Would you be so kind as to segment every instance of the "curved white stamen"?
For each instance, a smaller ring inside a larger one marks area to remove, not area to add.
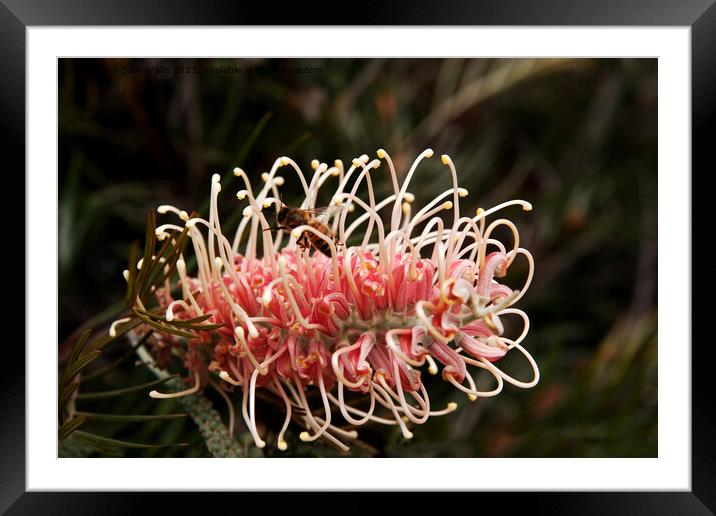
[[[480,251],[478,254],[478,262],[480,268],[484,267],[484,262],[485,262],[487,242],[493,230],[501,225],[505,225],[512,231],[514,244],[511,254],[513,260],[519,248],[519,233],[515,225],[507,219],[499,219],[492,222],[487,228],[484,233],[483,238],[484,245],[480,247]],[[509,257],[504,267],[509,267],[511,261]],[[507,256],[511,256],[509,252]]]
[[[327,431],[328,425],[330,421],[322,425],[317,422],[312,413],[306,399],[302,384],[299,378],[294,373],[294,379],[296,383],[300,404],[305,412],[307,419],[311,426],[316,432],[316,438],[321,436],[329,439],[332,437]],[[302,440],[313,440],[311,435],[306,432],[302,432],[298,437]],[[339,446],[347,450],[348,448],[333,437],[333,442],[340,443]],[[327,411],[327,419],[329,419],[330,409],[324,405]],[[324,403],[327,401],[324,397]],[[291,390],[293,391],[295,396],[295,391]]]
[[[325,420],[318,431],[312,435],[307,432],[303,432],[298,436],[302,441],[307,442],[313,441],[319,438],[330,425],[331,417],[331,412],[327,397],[322,373],[319,368],[318,377],[318,386],[324,406],[325,414]]]
[[[390,228],[391,232],[397,229],[400,216],[400,211],[403,197],[406,192],[413,175],[418,165],[423,159],[432,157],[433,153],[432,149],[426,149],[415,159],[407,175],[395,200],[391,220]]]
[[[340,356],[362,346],[362,342],[356,342],[354,344],[336,349],[332,354],[331,359],[331,364],[334,372],[339,382],[351,388],[359,388],[366,382],[362,379],[357,382],[351,382],[343,375],[343,367],[339,364]]]
[[[327,169],[317,182],[314,193],[314,207],[316,202],[315,197],[318,193],[318,192],[329,178],[338,176],[340,172],[339,173],[339,169],[335,167],[332,167]]]
[[[455,245],[455,248],[460,250],[455,258],[456,260],[461,258],[466,252],[470,251],[470,261],[474,261],[477,254],[483,237],[477,224],[470,217],[463,217],[458,220],[458,229],[459,237]],[[471,246],[463,247],[465,240],[469,235],[474,241]],[[464,223],[464,229],[460,230],[460,225]]]
[[[455,402],[449,402],[446,407],[445,409],[430,412],[430,416],[441,416],[446,415],[453,412],[458,409],[458,404]]]
[[[245,253],[247,265],[252,265],[256,252],[257,229],[260,222],[262,230],[262,239],[264,246],[264,251],[271,266],[275,267],[273,255],[272,251],[274,250],[272,236],[265,234],[269,226],[267,221],[262,212],[263,204],[263,200],[267,193],[274,185],[273,177],[278,167],[279,160],[278,159],[268,176],[264,186],[256,197],[254,197],[249,180],[245,172],[238,167],[234,169],[234,174],[242,179],[246,187],[245,193],[248,197],[250,210],[248,216],[243,219],[239,225],[232,245],[230,248],[232,253],[236,253],[238,245],[244,230],[249,221],[251,221],[251,230],[247,244]]]
[[[511,306],[521,299],[528,289],[531,284],[533,278],[534,272],[534,260],[531,253],[525,249],[519,248],[515,254],[523,254],[527,258],[528,262],[529,269],[527,278],[524,285],[520,290],[520,292],[517,296],[512,299]]]
[[[234,380],[227,371],[222,370],[221,372],[220,370],[219,377],[224,381],[225,381],[230,384],[236,386],[242,386],[244,382],[240,381]]]
[[[289,423],[290,423],[292,412],[291,404],[278,378],[274,378],[274,384],[280,396],[285,403],[286,411],[285,419],[277,438],[277,448],[282,451],[287,451],[288,445],[284,438],[285,433]]]
[[[438,229],[435,233],[436,234],[435,243],[442,242],[443,236],[444,224],[441,218],[437,217],[433,217],[424,228],[421,237],[416,239],[414,249],[411,253],[411,261],[417,260],[423,247],[428,244],[427,237],[433,225],[437,225]],[[433,253],[433,262],[437,251],[437,246],[434,246]]]
[[[351,203],[355,203],[365,210],[367,215],[373,220],[377,220],[378,238],[379,236],[377,246],[379,253],[378,257],[381,262],[383,268],[390,274],[391,265],[383,263],[383,260],[380,260],[381,257],[387,257],[388,253],[385,244],[385,235],[383,226],[378,215],[374,209],[366,204],[359,198],[352,194],[341,194],[340,198],[344,198],[349,199]],[[342,232],[340,237],[343,242],[351,235],[346,232]],[[361,251],[365,250],[361,249],[358,256],[362,256]]]
[[[429,406],[422,406],[424,412],[422,416],[418,418],[413,413],[415,409],[407,404],[402,386],[402,381],[400,375],[398,363],[394,359],[393,364],[393,375],[399,400],[406,416],[411,421],[416,424],[421,424],[428,420],[429,414]],[[383,386],[387,392],[392,393],[392,390],[387,385],[383,384]],[[416,397],[416,401],[420,398]]]
[[[255,400],[256,380],[259,373],[259,369],[255,369],[252,373],[249,388],[249,416],[251,425],[250,428],[251,433],[254,438],[257,447],[262,448],[267,444],[260,437],[256,426],[255,407]]]
[[[432,375],[436,375],[439,371],[438,367],[435,361],[430,355],[426,355],[425,358],[429,365],[428,372]]]
[[[114,339],[117,335],[117,326],[124,323],[131,321],[133,319],[130,317],[126,317],[113,321],[109,329],[109,336]]]
[[[353,203],[357,201],[356,193],[363,179],[369,174],[370,170],[378,167],[382,163],[378,160],[371,161],[367,166],[359,160],[354,160],[353,167],[361,166],[362,169],[355,182],[349,196],[345,196],[348,200],[344,208],[341,212],[339,222],[339,238],[345,243],[345,223],[347,214]],[[342,192],[338,192],[333,196],[334,201],[342,197]],[[369,211],[368,207],[363,209]],[[372,209],[373,213],[376,210]]]
[[[211,279],[211,267],[208,261],[208,257],[201,232],[193,225],[186,225],[189,229],[188,234],[191,240],[197,263],[197,276],[202,287],[203,292],[208,292]],[[209,297],[210,308],[213,308],[213,300]]]
[[[369,390],[370,400],[370,406],[367,412],[352,410],[350,406],[345,403],[344,394],[344,382],[339,382],[338,387],[338,399],[335,403],[339,408],[344,419],[351,424],[358,426],[364,424],[369,420],[373,420],[373,414],[375,407],[375,397],[371,387]],[[354,419],[348,412],[353,412],[362,415],[363,419]]]
[[[208,233],[208,242],[209,258],[211,262],[215,261],[215,251],[214,244],[215,232],[219,235],[221,235],[220,227],[218,225],[218,195],[221,189],[220,178],[219,174],[213,174],[212,179],[210,198],[209,228],[213,230]]]
[[[374,380],[373,386],[377,393],[376,398],[380,404],[387,408],[392,412],[397,423],[405,439],[412,439],[413,433],[408,430],[389,394],[379,385]]]
[[[185,221],[189,219],[187,212],[179,209],[171,205],[160,205],[157,209],[158,214],[165,214],[169,212],[176,214],[181,220]]]
[[[527,352],[520,344],[505,338],[503,340],[509,343],[513,347],[519,349],[522,354],[526,357],[532,368],[533,372],[533,380],[526,382],[519,381],[503,372],[492,363],[483,358],[481,360],[489,370],[511,384],[523,388],[531,388],[539,382],[540,376],[539,369],[534,359],[529,352]]]
[[[328,169],[327,164],[323,163],[319,164],[317,160],[314,160],[317,166],[314,169],[315,171],[309,186],[309,196],[304,200],[305,206],[303,204],[302,207],[312,209],[315,205],[319,187],[319,180],[322,174],[327,173]]]
[[[428,219],[432,215],[426,215],[427,212],[437,213],[443,209],[451,209],[455,206],[452,200],[448,206],[443,200],[446,197],[454,194],[454,189],[451,188],[438,195],[427,204],[420,209],[411,220],[407,227],[409,228],[408,235],[409,237],[416,225],[423,221]],[[467,191],[461,188],[458,188],[458,196],[462,197],[462,193],[467,193]],[[434,208],[440,204],[442,209],[435,210]]]
[[[260,448],[265,447],[265,443],[258,434],[249,412],[248,406],[249,402],[249,396],[250,384],[244,384],[242,391],[242,416],[251,435],[254,440],[255,445]]]
[[[234,434],[235,424],[235,411],[232,402],[228,396],[220,386],[215,383],[216,382],[210,381],[211,384],[224,400],[227,405],[229,412],[229,428],[228,426],[229,435],[233,438]]]
[[[445,210],[449,210],[453,208],[453,204],[452,201],[445,201],[445,202],[429,211],[425,213],[418,213],[410,222],[407,226],[405,231],[408,236],[411,234],[416,225],[421,223],[427,220],[433,221],[433,220],[437,221],[437,217],[434,218],[435,215]],[[426,236],[432,233],[424,233]],[[423,241],[426,239],[422,239]]]
[[[344,173],[345,173],[343,164],[342,160],[338,159],[337,158],[334,162],[334,166],[336,167],[338,171],[339,183],[343,181]]]
[[[356,439],[358,436],[358,432],[354,430],[346,430],[336,426],[332,424],[328,424],[327,429],[328,430],[336,434],[349,439]],[[318,416],[313,415],[316,422],[322,425],[325,424],[325,420]],[[304,420],[309,420],[305,416]]]
[[[474,401],[479,397],[493,397],[499,394],[503,388],[503,381],[501,377],[495,374],[493,374],[497,382],[497,387],[491,391],[477,391],[475,385],[474,381],[471,375],[467,372],[465,377],[470,384],[470,389],[464,386],[456,380],[452,374],[446,372],[445,376],[451,384],[463,392],[467,394],[470,401]]]
[[[517,339],[514,339],[513,343],[520,344],[528,334],[530,327],[530,322],[529,318],[525,312],[519,309],[512,308],[508,308],[501,311],[500,315],[510,314],[514,314],[518,315],[522,318],[523,322],[523,329]],[[513,345],[507,347],[510,349],[515,346]],[[504,336],[502,340],[506,340]]]
[[[175,224],[168,223],[158,226],[155,230],[155,235],[159,241],[169,236],[168,230],[172,230],[176,231],[181,232],[185,229]],[[137,269],[141,268],[141,264],[142,260],[139,260]]]
[[[189,285],[188,277],[186,273],[186,268],[185,261],[181,258],[179,258],[176,263],[176,267],[179,274],[182,291],[182,295],[185,300],[188,299],[196,315],[203,315],[203,312],[190,290]]]
[[[304,175],[299,166],[291,159],[285,156],[280,158],[279,158],[281,167],[282,166],[290,165],[296,172],[303,187],[306,199],[310,199],[310,190],[307,183]],[[275,171],[269,172],[269,179]],[[302,205],[302,207],[306,207]]]
[[[357,160],[355,161],[365,170],[365,176],[369,197],[369,206],[374,214],[376,211],[375,197],[372,185],[372,181],[370,172],[371,168],[377,168],[380,164],[381,161],[375,160],[366,166]],[[360,247],[364,250],[370,239],[374,222],[373,218],[370,217],[363,241]],[[350,201],[346,209],[347,209],[352,205],[352,201]],[[370,166],[375,164],[375,167]],[[356,192],[352,192],[353,195]]]
[[[198,372],[194,372],[194,385],[187,389],[181,391],[170,393],[162,393],[155,390],[150,391],[149,396],[156,399],[164,399],[177,398],[186,396],[194,394],[199,391],[200,385],[200,380]]]
[[[371,396],[371,407],[368,413],[341,401],[329,392],[327,394],[330,401],[335,405],[339,407],[343,407],[347,413],[355,414],[364,417],[363,421],[360,425],[364,424],[366,421],[370,421],[385,425],[398,425],[398,422],[394,420],[382,418],[372,414],[375,403],[375,397],[371,388],[370,392]],[[342,410],[342,414],[345,418],[345,414]],[[352,422],[348,418],[347,421]]]
[[[532,211],[532,204],[527,201],[521,200],[517,200],[512,200],[501,203],[487,210],[481,209],[483,208],[478,208],[477,213],[473,220],[477,222],[505,208],[516,205],[522,206],[523,211]]]
[[[355,300],[359,300],[362,299],[361,295],[359,291],[354,277],[351,262],[352,264],[353,248],[348,248],[345,252],[342,263],[344,272],[344,276],[349,286],[352,295]],[[363,256],[359,253],[358,255],[359,259]]]
[[[344,189],[352,175],[358,167],[353,159],[352,165],[344,175],[341,180],[337,189],[332,198],[330,203],[331,205],[336,204],[339,196],[343,193]],[[340,219],[340,216],[334,220],[332,228],[333,233],[336,233]],[[368,155],[364,155],[356,159],[361,163],[366,164],[368,160]]]
[[[383,148],[377,150],[377,154],[378,158],[387,160],[389,171],[391,176],[392,184],[394,192],[394,196],[397,197],[399,191],[399,187],[397,179],[397,176],[392,160],[389,155]]]
[[[454,240],[454,236],[457,229],[458,221],[460,217],[459,212],[459,199],[458,190],[457,173],[451,159],[447,154],[443,154],[441,158],[442,163],[448,166],[451,173],[451,177],[453,185],[453,206],[454,204],[453,224],[448,239],[448,245],[446,259],[446,264],[448,267],[451,263],[455,243]]]
[[[165,313],[165,317],[167,321],[173,321],[174,317],[174,307],[178,305],[182,307],[186,312],[191,312],[191,307],[182,299],[173,301],[168,305]]]

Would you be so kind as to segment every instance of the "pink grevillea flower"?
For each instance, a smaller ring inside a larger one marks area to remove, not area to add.
[[[530,328],[527,314],[514,307],[531,283],[534,263],[530,252],[520,247],[517,226],[503,217],[486,224],[486,218],[511,205],[531,210],[529,202],[516,200],[463,217],[459,205],[468,192],[459,186],[453,161],[446,155],[441,156],[452,186],[414,213],[414,197],[408,190],[419,163],[434,154],[429,148],[419,155],[400,183],[389,155],[382,148],[373,162],[365,155],[353,160],[347,172],[339,160],[331,167],[314,159],[310,181],[292,159],[280,157],[263,177],[263,186],[255,192],[241,168],[233,170],[246,186],[236,196],[246,204],[241,222],[231,240],[224,234],[218,217],[219,175],[212,178],[209,219],[189,218],[184,210],[164,205],[157,212],[177,216],[179,222],[165,224],[156,229],[160,240],[186,228],[198,266],[190,276],[183,255],[177,263],[178,282],[156,292],[169,322],[210,314],[209,322],[222,326],[213,332],[202,332],[189,341],[169,335],[150,340],[153,346],[182,355],[195,384],[181,393],[151,393],[155,398],[190,394],[210,383],[229,393],[238,389],[242,397],[242,415],[258,447],[266,446],[256,422],[256,394],[259,389],[278,397],[285,405],[285,421],[277,436],[277,448],[286,450],[285,431],[293,418],[306,428],[299,436],[304,442],[324,438],[346,451],[359,426],[369,421],[398,426],[405,438],[412,438],[411,427],[456,410],[455,402],[436,410],[432,407],[422,374],[423,368],[455,386],[471,400],[499,394],[505,382],[528,389],[540,379],[537,364],[521,344]],[[335,238],[305,224],[288,233],[267,231],[273,224],[273,208],[280,207],[281,168],[296,174],[306,195],[300,209],[314,208],[319,191],[331,180],[338,184],[329,204],[339,206],[327,222]],[[519,381],[506,374],[495,364],[512,349],[524,354],[534,372],[531,381]],[[499,282],[519,255],[525,258],[530,269],[523,285],[518,290]],[[392,184],[392,193],[382,200],[376,199],[372,181],[383,159],[387,164],[385,176]],[[311,248],[302,250],[295,242],[306,231],[327,243],[329,257]],[[478,391],[473,374],[478,369],[495,377],[493,390]],[[502,320],[517,315],[523,329],[515,338],[506,337]],[[512,232],[512,241],[506,245],[492,236],[500,225]],[[367,200],[355,196],[361,184],[367,188]]]

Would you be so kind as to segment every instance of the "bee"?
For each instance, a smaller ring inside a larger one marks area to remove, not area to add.
[[[332,230],[328,224],[329,219],[334,215],[339,212],[342,207],[335,205],[310,209],[304,209],[288,206],[282,203],[282,206],[276,211],[276,220],[277,226],[265,229],[274,231],[283,230],[290,231],[302,225],[308,225],[332,240],[338,245],[343,245],[343,243],[336,240]],[[304,250],[312,246],[317,250],[326,256],[330,257],[331,253],[329,244],[319,236],[305,229],[297,240],[299,247]]]

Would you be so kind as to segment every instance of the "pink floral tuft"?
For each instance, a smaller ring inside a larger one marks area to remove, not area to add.
[[[191,340],[163,335],[151,340],[166,355],[168,347],[183,356],[186,368],[194,377],[195,387],[178,394],[191,393],[220,377],[223,391],[241,390],[243,418],[258,447],[266,445],[258,430],[255,411],[256,393],[259,388],[283,400],[287,416],[277,438],[278,449],[286,450],[285,432],[293,416],[305,426],[301,440],[326,439],[344,450],[357,432],[335,425],[340,418],[355,428],[369,421],[398,426],[405,438],[412,438],[410,427],[455,410],[455,402],[435,411],[430,402],[422,371],[438,374],[472,399],[498,395],[505,381],[523,388],[535,386],[539,378],[538,366],[521,344],[530,328],[526,313],[513,307],[528,288],[533,274],[533,256],[520,246],[516,225],[502,217],[486,226],[486,217],[514,204],[530,211],[531,205],[523,200],[509,201],[487,211],[479,209],[474,217],[460,215],[460,201],[468,192],[458,187],[456,169],[448,156],[442,156],[453,185],[412,216],[414,196],[407,191],[418,164],[433,154],[428,148],[415,161],[400,185],[388,153],[380,149],[377,156],[387,162],[393,192],[381,201],[375,199],[371,176],[382,162],[362,155],[346,172],[340,160],[332,167],[314,161],[314,172],[309,184],[299,167],[287,157],[278,158],[258,192],[254,192],[243,170],[233,170],[246,186],[236,196],[249,202],[232,241],[223,235],[218,215],[219,176],[212,178],[209,220],[192,218],[173,206],[160,206],[159,213],[177,214],[182,224],[166,224],[156,229],[159,240],[187,227],[197,265],[190,275],[183,255],[177,264],[178,282],[156,293],[168,323],[210,314],[209,323],[221,325],[217,330],[200,332]],[[320,188],[333,176],[339,184],[330,201],[336,208],[327,223],[334,235],[328,235],[307,224],[293,229],[289,234],[267,232],[274,220],[264,209],[280,205],[278,190],[285,180],[276,173],[284,166],[296,172],[306,194],[301,209],[313,209]],[[525,356],[534,371],[532,381],[514,380],[494,364],[514,348]],[[519,290],[501,283],[517,256],[522,254],[530,268],[526,279]],[[330,246],[330,256],[297,246],[296,239],[306,232]],[[494,389],[480,392],[472,375],[477,368],[494,376]],[[517,315],[523,329],[514,339],[506,337],[502,318]],[[512,231],[512,242],[508,246],[491,236],[499,225]],[[368,200],[355,196],[360,185],[367,185]],[[317,390],[320,405],[309,404],[310,389]],[[446,223],[439,214],[445,211],[453,213]]]

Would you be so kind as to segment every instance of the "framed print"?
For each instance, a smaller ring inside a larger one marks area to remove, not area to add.
[[[6,2],[2,8],[4,67],[3,109],[10,170],[25,169],[25,350],[8,346],[11,369],[3,405],[3,506],[13,513],[125,511],[122,496],[82,491],[480,491],[491,498],[519,491],[526,507],[568,513],[587,507],[597,513],[705,513],[713,509],[714,450],[711,443],[709,347],[699,333],[709,304],[693,297],[714,279],[697,235],[709,235],[691,197],[694,181],[705,174],[714,109],[716,9],[708,2],[685,3],[679,10],[629,3],[614,8],[580,3],[569,12],[548,6],[506,4],[435,8],[411,6],[405,17],[390,9],[346,26],[296,18],[297,25],[267,25],[269,10],[244,11],[218,2],[214,11],[155,5],[130,13],[116,7]]]

